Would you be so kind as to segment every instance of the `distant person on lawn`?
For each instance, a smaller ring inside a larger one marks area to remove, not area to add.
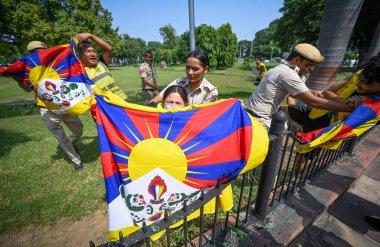
[[[262,57],[257,57],[255,61],[256,66],[256,70],[257,69],[259,74],[258,75],[256,79],[255,85],[259,85],[259,84],[261,80],[265,75],[267,72],[267,70],[263,62],[262,61]]]
[[[161,89],[157,84],[157,78],[156,71],[153,65],[153,58],[154,60],[153,53],[150,51],[145,51],[144,56],[144,63],[141,64],[139,69],[139,73],[141,78],[142,84],[142,91],[145,105],[148,105],[151,100],[158,94]]]

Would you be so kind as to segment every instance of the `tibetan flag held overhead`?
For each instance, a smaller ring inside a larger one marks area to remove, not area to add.
[[[304,153],[311,151],[313,148],[321,146],[324,147],[336,147],[336,145],[332,145],[338,141],[357,136],[359,136],[376,124],[380,121],[380,97],[370,97],[365,100],[344,120],[339,121],[330,126],[321,129],[306,133],[298,133],[297,135],[300,141],[298,147],[300,148],[299,152]]]
[[[89,109],[92,98],[90,96],[93,92],[94,83],[89,79],[83,66],[76,53],[76,47],[78,43],[78,39],[73,39],[70,44],[50,48],[33,53],[20,59],[7,68],[0,67],[0,74],[13,77],[17,81],[33,91],[43,102],[49,110],[63,109],[73,115],[79,115]]]
[[[128,103],[121,100],[96,95],[97,104],[93,106],[92,113],[97,124],[101,157],[108,204],[110,240],[115,241],[119,239],[119,230],[125,236],[140,228],[144,222],[149,225],[163,218],[165,209],[172,213],[182,209],[185,199],[188,204],[201,196],[201,189],[206,191],[217,185],[218,181],[225,182],[246,171],[254,168],[263,162],[268,150],[269,139],[266,130],[242,108],[240,101],[235,99],[214,102],[209,104],[192,106],[170,110],[152,108]]]

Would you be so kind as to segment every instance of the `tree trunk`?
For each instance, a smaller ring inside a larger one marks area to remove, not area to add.
[[[359,55],[358,58],[358,65],[359,65],[363,64],[366,58],[366,54],[368,54],[369,46],[367,43],[368,42],[362,42],[362,43],[358,48]]]
[[[326,0],[319,35],[317,47],[325,57],[325,61],[316,68],[311,74],[307,82],[307,84],[310,89],[321,90],[327,89],[331,84],[335,82],[336,76],[343,61],[347,46],[353,29],[363,3],[363,0]]]
[[[373,56],[380,52],[380,20],[379,18],[376,29],[371,41],[369,49],[364,59],[360,64],[361,64],[367,61]]]
[[[272,61],[273,56],[273,52],[274,48],[272,46],[271,50],[270,61]]]

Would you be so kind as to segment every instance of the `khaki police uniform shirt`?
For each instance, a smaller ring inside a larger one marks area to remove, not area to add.
[[[218,92],[217,88],[212,85],[207,79],[203,78],[203,79],[199,87],[193,91],[192,90],[190,86],[187,78],[182,77],[172,82],[165,88],[160,92],[160,95],[163,99],[163,95],[166,89],[170,86],[175,85],[179,85],[183,87],[187,90],[189,103],[190,105],[195,104],[203,104],[213,102],[217,100],[218,96]]]
[[[151,67],[148,63],[144,62],[144,63],[140,65],[140,67],[139,71],[141,79],[143,78],[147,78],[149,81],[155,85],[157,85],[156,80],[156,72],[154,67],[152,63]],[[149,86],[142,80],[142,89],[153,89],[153,88]]]
[[[293,96],[310,90],[305,84],[306,76],[298,74],[299,70],[297,66],[286,63],[279,65],[272,69],[264,76],[256,90],[246,102],[247,107],[256,115],[255,118],[269,130],[272,118],[272,114],[277,111],[281,103],[289,94]]]

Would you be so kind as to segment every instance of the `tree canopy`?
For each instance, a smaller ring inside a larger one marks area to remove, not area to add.
[[[3,51],[0,58],[2,60],[7,60],[14,57],[17,58],[26,53],[26,46],[30,41],[35,40],[43,41],[46,45],[51,46],[59,45],[69,43],[71,37],[77,33],[84,32],[89,32],[97,35],[112,45],[114,54],[120,54],[124,48],[122,40],[118,34],[118,30],[112,28],[112,17],[110,12],[103,8],[99,0],[58,0],[54,1],[48,0],[29,0],[25,1],[9,0],[0,0],[0,9],[4,10],[0,16],[0,27],[1,31],[0,48]]]
[[[279,11],[283,13],[283,16],[278,19],[277,24],[277,28],[274,35],[278,38],[277,42],[282,50],[288,50],[298,43],[305,43],[316,44],[318,37],[324,6],[324,0],[285,0],[283,7]]]
[[[217,29],[209,25],[203,24],[197,27],[195,31],[196,41],[196,47],[204,50],[208,54],[211,68],[219,68],[221,69],[233,66],[238,48],[237,39],[236,35],[232,31],[232,26],[228,23],[221,26]],[[161,28],[159,33],[163,36],[164,42],[163,47],[158,47],[155,52],[156,61],[160,61],[164,60],[168,63],[184,62],[190,50],[189,35],[188,31],[179,36],[171,36],[176,33],[174,28],[166,24],[165,29]],[[169,42],[169,40],[172,40],[176,42]],[[171,47],[167,45],[171,43]],[[172,37],[169,39],[168,36]]]
[[[277,28],[279,20],[277,19],[270,23],[268,28],[263,29],[259,31],[255,34],[255,38],[252,45],[252,54],[255,56],[259,56],[268,58],[273,54],[274,49],[277,53],[276,54],[280,53],[281,49],[280,51],[279,41],[276,35]]]
[[[162,26],[159,30],[160,34],[164,40],[163,45],[166,49],[175,49],[178,43],[178,37],[177,37],[175,28],[170,24],[169,24]]]
[[[253,43],[253,55],[268,56],[269,52],[272,48],[270,46],[272,40],[276,43],[278,51],[287,52],[296,44],[304,42],[316,45],[317,44],[325,2],[325,0],[284,0],[284,4],[280,11],[284,14],[279,18],[270,23],[268,27],[261,30],[256,33]],[[370,43],[375,32],[376,26],[380,20],[380,16],[378,13],[380,10],[380,1],[376,0],[364,0],[359,16],[352,34],[348,49],[359,53],[360,57],[364,56],[368,50]]]
[[[184,62],[189,50],[189,36],[187,31],[178,37],[175,28],[170,24],[166,24],[158,30],[163,39],[163,43],[155,41],[146,42],[140,38],[135,38],[126,34],[120,35],[117,28],[112,28],[112,15],[107,9],[103,8],[99,0],[27,0],[23,1],[15,0],[0,0],[0,8],[4,10],[0,16],[0,27],[1,31],[0,42],[0,48],[2,52],[0,56],[0,62],[11,62],[26,54],[26,45],[33,40],[39,40],[45,43],[48,47],[69,43],[71,37],[78,33],[85,32],[93,33],[103,39],[112,46],[113,56],[132,64],[141,62],[144,51],[149,49],[155,52],[156,62],[164,60],[168,63]],[[202,25],[197,28],[197,47],[205,50],[210,57],[212,67],[224,68],[232,66],[237,50],[237,37],[232,31],[231,25],[227,23],[216,29],[210,26]]]
[[[140,38],[135,38],[131,37],[127,34],[124,34],[123,37],[124,45],[123,43],[124,48],[122,52],[120,53],[118,57],[123,58],[127,60],[128,64],[132,64],[139,63],[143,60],[142,55],[145,50],[146,50],[146,46],[145,41]]]
[[[217,29],[218,34],[220,38],[218,53],[217,58],[217,63],[218,61],[217,67],[221,69],[229,67],[232,67],[235,61],[237,50],[238,50],[237,37],[232,31],[232,26],[228,23],[221,26]]]
[[[118,34],[118,28],[112,28],[112,15],[107,9],[103,8],[99,0],[0,0],[0,8],[4,10],[0,16],[0,27],[1,31],[0,42],[0,61],[5,62],[12,61],[26,54],[26,44],[32,40],[41,40],[49,46],[53,46],[68,43],[71,37],[77,33],[84,32],[90,32],[102,38],[113,47],[113,56],[118,58],[127,59],[130,64],[140,62],[143,52],[148,49],[153,50],[156,54],[157,62],[164,60],[168,63],[184,62],[189,50],[189,31],[178,36],[174,27],[170,24],[166,24],[158,30],[163,39],[163,43],[156,41],[146,42],[140,38],[134,38],[126,34],[122,35]],[[209,54],[211,68],[225,68],[231,66],[240,53],[239,48],[245,50],[245,55],[262,56],[266,58],[279,55],[290,50],[296,44],[302,42],[317,44],[325,0],[284,0],[283,6],[279,11],[284,15],[270,23],[268,27],[256,32],[253,42],[246,40],[238,42],[230,24],[226,23],[217,28],[204,24],[196,27],[196,47],[204,50]],[[350,53],[360,51],[361,57],[366,53],[380,19],[378,12],[380,8],[380,0],[365,0],[349,44]]]

